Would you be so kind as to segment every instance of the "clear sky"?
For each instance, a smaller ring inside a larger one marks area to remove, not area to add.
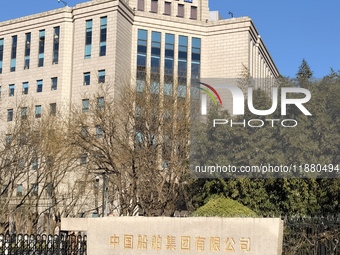
[[[230,18],[229,10],[235,17],[248,16],[253,19],[255,25],[281,74],[287,76],[294,77],[303,58],[306,59],[314,73],[314,78],[319,78],[329,73],[331,67],[336,70],[340,70],[340,0],[287,0],[283,1],[265,0],[210,0],[210,10],[219,10],[223,18]],[[63,7],[63,3],[58,3],[58,0],[0,0],[0,21],[11,19],[40,12]],[[69,6],[73,6],[78,3],[84,2],[87,0],[66,0]]]

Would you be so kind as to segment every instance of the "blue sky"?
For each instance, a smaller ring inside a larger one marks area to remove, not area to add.
[[[314,73],[316,79],[328,74],[331,67],[336,70],[340,70],[340,33],[338,32],[340,27],[340,0],[329,0],[325,1],[317,0],[288,0],[284,1],[262,0],[210,0],[210,10],[219,10],[223,18],[230,18],[229,11],[233,13],[235,17],[248,16],[253,19],[256,27],[280,72],[284,76],[294,77],[303,58],[306,59]],[[0,21],[11,19],[32,14],[57,8],[64,6],[56,0],[1,0],[0,13]],[[73,6],[78,3],[84,2],[87,0],[66,0],[69,6]]]

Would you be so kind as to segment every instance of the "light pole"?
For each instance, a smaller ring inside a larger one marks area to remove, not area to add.
[[[103,182],[102,185],[102,214],[101,212],[102,217],[105,217],[106,213],[107,198],[108,200],[107,193],[106,181],[107,177],[106,176],[106,172],[99,173],[102,175]],[[95,177],[96,183],[96,187],[95,185],[96,190],[95,199],[95,206],[97,210],[98,215],[99,214],[98,209],[98,191],[99,181],[100,177],[98,175]]]
[[[106,217],[104,216],[106,213],[106,174],[104,171],[102,174],[103,179],[103,183],[102,198],[102,217]]]
[[[65,6],[67,6],[67,3],[66,2],[62,0],[58,0],[58,3],[62,2],[64,5]]]

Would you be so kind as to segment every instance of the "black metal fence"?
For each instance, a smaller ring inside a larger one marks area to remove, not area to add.
[[[319,217],[295,217],[285,218],[283,248],[283,255],[340,255],[340,215],[335,216]]]
[[[87,235],[68,235],[63,233],[59,235],[25,235],[17,234],[19,235],[11,234],[13,235],[5,234],[7,235],[0,234],[0,255],[40,255],[86,255],[87,239]]]

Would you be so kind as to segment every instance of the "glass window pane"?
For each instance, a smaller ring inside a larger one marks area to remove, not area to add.
[[[84,72],[84,85],[87,86],[85,85],[90,85],[90,72],[86,72],[85,74]]]
[[[138,39],[145,40],[146,42],[147,38],[147,30],[145,30],[139,29],[138,32]]]

